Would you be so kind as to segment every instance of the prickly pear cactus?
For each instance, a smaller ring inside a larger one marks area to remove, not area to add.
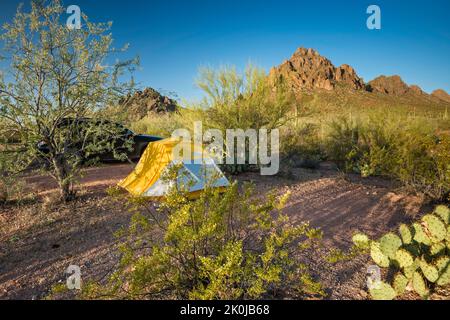
[[[414,262],[414,258],[411,253],[404,249],[399,249],[396,253],[395,259],[398,263],[400,267],[400,268],[404,268],[412,266]]]
[[[447,266],[445,267],[441,273],[439,278],[437,281],[437,285],[441,286],[448,285],[450,284],[450,265],[447,261]]]
[[[420,223],[415,223],[412,225],[414,229],[414,241],[415,241],[420,244],[429,245],[433,244],[432,243],[431,240],[429,236],[425,231],[423,227]]]
[[[389,257],[390,258],[395,258],[397,251],[401,246],[402,244],[402,240],[396,235],[392,233],[388,233],[380,239],[380,248],[384,255]]]
[[[371,249],[370,253],[372,258],[377,265],[385,268],[389,267],[390,262],[388,257],[385,255],[383,253],[378,242],[374,241],[371,244]]]
[[[397,295],[396,290],[389,284],[381,281],[374,284],[370,291],[371,296],[376,300],[393,300]]]
[[[400,233],[403,244],[410,244],[412,243],[414,234],[413,233],[413,229],[405,224],[401,224],[399,228],[399,233]]]
[[[434,215],[430,214],[431,215],[427,215],[422,218],[422,226],[424,226],[426,234],[428,235],[433,243],[438,243],[442,241],[446,238],[447,229],[446,226],[442,220],[438,217]]]
[[[450,224],[450,209],[447,207],[443,205],[439,205],[441,206],[437,206],[434,212],[434,213],[442,219],[446,224]]]
[[[439,273],[437,268],[434,266],[429,264],[425,261],[422,258],[419,263],[420,268],[423,274],[427,280],[433,283],[437,281],[439,277]]]
[[[405,292],[409,282],[409,279],[406,277],[400,272],[395,275],[393,283],[393,286],[396,293],[396,297],[398,295],[403,295]]]
[[[414,290],[423,298],[424,298],[428,297],[429,293],[429,290],[424,279],[420,273],[419,272],[415,272],[413,276],[412,283]]]
[[[439,272],[443,272],[444,270],[450,262],[450,257],[446,256],[443,256],[436,260],[435,264],[439,271]]]
[[[450,209],[443,205],[436,207],[433,213],[425,215],[421,220],[410,225],[403,224],[399,226],[398,235],[391,233],[382,236],[378,241],[370,240],[365,234],[358,234],[353,237],[354,245],[361,249],[369,250],[373,260],[379,267],[388,268],[393,271],[387,274],[395,274],[391,282],[377,282],[377,285],[369,290],[373,299],[380,300],[390,300],[398,297],[409,291],[413,291],[426,300],[437,287],[450,285]]]
[[[368,236],[364,234],[355,234],[352,239],[353,241],[353,243],[355,243],[357,247],[366,249],[370,248],[370,240]]]

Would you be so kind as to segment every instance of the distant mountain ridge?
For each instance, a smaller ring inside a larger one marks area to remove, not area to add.
[[[412,96],[429,100],[433,100],[439,103],[450,103],[450,96],[445,90],[441,89],[434,91],[431,95],[423,91],[419,86],[406,84],[399,75],[387,76],[382,75],[374,79],[366,84],[364,81],[351,66],[346,64],[336,67],[333,64],[330,60],[322,56],[315,49],[298,48],[289,60],[284,61],[282,64],[271,69],[269,75],[269,79],[274,83],[277,81],[284,81],[294,92],[299,94],[316,90],[333,91],[338,87],[343,87],[355,91],[361,91],[386,95],[395,97],[408,96]]]

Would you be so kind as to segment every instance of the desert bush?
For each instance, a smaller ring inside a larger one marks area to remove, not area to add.
[[[253,66],[249,65],[243,74],[238,73],[234,68],[224,68],[217,70],[207,68],[201,69],[197,82],[198,87],[203,90],[205,96],[201,102],[193,105],[194,109],[201,110],[203,125],[208,129],[219,129],[225,138],[226,129],[241,129],[245,131],[249,129],[259,130],[264,128],[269,131],[281,127],[288,119],[288,113],[293,107],[295,100],[293,96],[282,83],[277,84],[276,89],[270,84],[264,71]],[[243,172],[252,166],[246,165],[227,165],[222,168],[231,173]],[[236,154],[238,150],[225,150],[226,154]],[[246,160],[250,156],[246,153]]]
[[[155,115],[143,118],[135,122],[131,123],[130,129],[137,133],[153,135],[163,137],[170,137],[173,131],[179,128],[180,125],[176,116],[169,114],[155,114]]]
[[[294,125],[291,123],[285,126],[280,129],[280,155],[283,162],[292,167],[317,168],[321,160],[325,159],[325,155],[320,138],[320,126],[312,123],[302,123],[299,125]]]
[[[342,117],[331,122],[324,143],[329,158],[335,161],[348,172],[356,172],[364,176],[384,176],[398,180],[410,189],[417,192],[421,192],[435,199],[442,199],[450,190],[450,137],[445,134],[437,134],[427,122],[417,119],[405,117],[375,114],[365,118],[358,118]]]
[[[27,164],[20,151],[16,150],[18,146],[6,144],[6,140],[2,143],[0,138],[0,204],[14,199],[19,202],[24,199],[26,194],[24,182],[20,180],[20,173],[26,168]]]
[[[363,234],[356,234],[353,238],[355,245],[359,248],[369,251],[372,259],[379,267],[388,269],[388,282],[377,281],[371,285],[370,292],[373,299],[390,300],[401,296],[409,291],[413,291],[426,300],[436,289],[450,284],[450,209],[442,205],[437,207],[432,214],[425,215],[421,220],[410,225],[401,224],[397,233],[388,233],[377,241],[373,241]]]
[[[120,246],[123,257],[118,268],[106,286],[91,284],[84,289],[83,297],[94,298],[101,297],[135,299],[247,299],[283,297],[288,294],[295,296],[306,294],[322,294],[321,286],[309,275],[307,267],[299,262],[299,255],[321,237],[321,231],[309,227],[308,222],[293,227],[286,216],[281,211],[289,195],[277,197],[273,194],[263,197],[255,197],[253,187],[248,185],[241,188],[235,183],[221,193],[219,190],[207,187],[196,200],[191,200],[187,193],[174,182],[174,187],[158,206],[153,207],[144,199],[131,199],[131,210],[136,211],[129,229],[123,233],[128,240]]]
[[[65,18],[66,10],[59,0],[44,0],[32,1],[29,10],[20,4],[13,20],[4,24],[0,37],[4,49],[2,53],[8,66],[9,78],[0,73],[0,119],[11,127],[14,139],[20,143],[23,154],[28,154],[30,159],[38,157],[44,160],[49,174],[57,181],[62,200],[68,201],[74,198],[74,184],[80,173],[80,154],[88,155],[99,149],[116,153],[113,142],[123,136],[123,130],[115,126],[99,125],[96,119],[90,128],[80,129],[80,123],[86,118],[100,119],[95,113],[105,108],[133,87],[133,80],[128,83],[124,82],[125,72],[134,70],[136,60],[118,61],[111,66],[112,56],[124,51],[112,48],[111,23],[93,23],[83,14],[83,29],[75,33],[59,21]],[[36,146],[45,145],[48,150],[44,153]],[[114,139],[105,139],[105,136],[111,137],[114,132]]]
[[[166,138],[170,137],[175,130],[185,128],[189,130],[193,129],[193,122],[202,120],[202,110],[188,109],[184,109],[180,108],[176,113],[156,114],[152,114],[137,121],[131,123],[130,127],[134,132],[138,133],[154,135]]]

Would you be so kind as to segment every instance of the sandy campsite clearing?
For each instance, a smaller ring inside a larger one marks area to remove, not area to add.
[[[115,238],[114,232],[129,224],[131,215],[121,203],[107,196],[106,189],[115,185],[133,169],[131,164],[114,164],[86,169],[81,185],[78,199],[73,203],[55,208],[49,200],[56,186],[50,178],[42,176],[27,176],[26,181],[36,192],[36,200],[17,206],[0,207],[0,299],[43,299],[54,285],[65,280],[65,271],[69,265],[81,266],[83,280],[100,280],[106,278],[113,269],[119,258],[116,246],[119,240]],[[324,233],[324,248],[305,258],[314,275],[320,276],[329,299],[367,299],[365,283],[368,261],[367,257],[360,257],[352,261],[332,265],[316,262],[330,247],[349,248],[352,234],[360,230],[372,236],[378,236],[395,228],[399,223],[411,221],[430,209],[421,197],[405,195],[395,189],[389,181],[375,178],[365,179],[352,175],[346,176],[324,164],[319,170],[295,169],[293,178],[265,177],[255,173],[248,173],[235,177],[241,182],[254,181],[259,194],[274,189],[280,192],[291,191],[291,197],[285,209],[293,222],[310,221],[312,226],[321,228]]]

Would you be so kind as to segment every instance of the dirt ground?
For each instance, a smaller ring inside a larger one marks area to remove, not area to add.
[[[115,245],[119,242],[114,235],[115,231],[129,224],[131,214],[125,210],[122,204],[106,196],[106,190],[128,175],[132,168],[130,164],[116,164],[87,169],[82,180],[78,200],[68,205],[55,207],[51,199],[55,192],[55,184],[50,178],[39,176],[26,176],[27,185],[35,192],[35,200],[16,205],[0,206],[0,299],[42,299],[49,293],[52,286],[66,279],[65,271],[69,265],[80,265],[83,279],[100,280],[108,276],[119,258]],[[275,189],[281,192],[291,191],[291,197],[285,210],[294,222],[309,221],[312,226],[321,228],[324,234],[324,248],[306,259],[314,275],[320,276],[329,299],[367,299],[365,284],[368,257],[360,257],[355,260],[336,264],[317,263],[331,246],[346,250],[350,245],[352,235],[359,230],[375,237],[395,228],[402,222],[408,222],[429,210],[421,197],[407,195],[397,191],[390,182],[382,179],[365,179],[354,176],[344,176],[325,163],[319,170],[296,169],[292,178],[259,176],[256,172],[237,176],[238,181],[253,181],[259,193]]]

